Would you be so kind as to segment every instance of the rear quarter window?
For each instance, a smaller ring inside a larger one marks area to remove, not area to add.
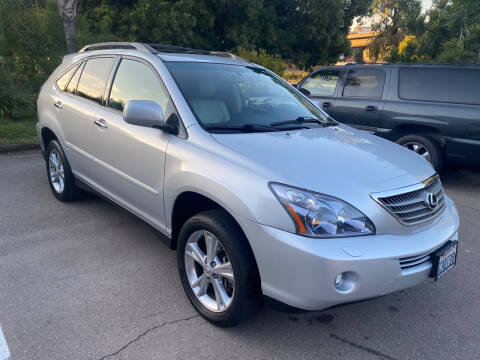
[[[74,66],[68,70],[62,75],[57,79],[56,83],[58,88],[63,91],[66,87],[71,77],[78,67],[78,65]]]
[[[443,102],[480,105],[480,69],[450,68],[439,68],[414,67],[410,68],[400,68],[399,73],[399,97],[405,100]]]

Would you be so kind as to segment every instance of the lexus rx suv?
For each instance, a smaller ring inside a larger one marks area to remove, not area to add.
[[[78,199],[84,190],[91,190],[111,200],[151,225],[165,242],[176,251],[179,275],[187,297],[202,316],[221,327],[233,325],[255,313],[266,297],[299,309],[318,310],[338,304],[376,297],[418,284],[429,278],[437,280],[456,264],[459,219],[454,203],[444,192],[439,177],[426,159],[397,144],[338,123],[317,107],[302,93],[268,70],[230,54],[144,43],[104,43],[87,46],[77,53],[68,55],[41,88],[38,100],[38,136],[45,156],[47,177],[54,196],[64,202]]]

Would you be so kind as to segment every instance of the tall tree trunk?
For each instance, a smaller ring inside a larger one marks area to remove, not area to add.
[[[75,20],[77,9],[78,0],[58,0],[58,6],[61,18],[63,23],[67,47],[69,53],[72,53],[76,51],[76,45],[75,30],[76,32]]]

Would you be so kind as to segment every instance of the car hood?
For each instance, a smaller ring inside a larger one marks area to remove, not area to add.
[[[425,159],[411,151],[392,142],[344,125],[277,132],[226,134],[211,134],[217,141],[244,158],[244,164],[249,164],[258,172],[258,166],[263,167],[270,181],[279,182],[345,199],[358,197],[359,192],[364,195],[403,187],[421,182],[434,174],[434,170]]]

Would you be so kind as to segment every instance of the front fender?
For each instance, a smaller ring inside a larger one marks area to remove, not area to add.
[[[166,219],[166,233],[170,235],[172,227],[172,220],[171,216],[176,199],[184,192],[194,192],[204,196],[216,202],[229,212],[232,216],[239,217],[255,222],[295,233],[295,227],[290,217],[268,187],[269,178],[265,176],[269,171],[256,171],[248,166],[249,162],[224,147],[207,134],[202,141],[197,142],[176,138],[172,138],[168,146],[165,168],[164,200]]]

